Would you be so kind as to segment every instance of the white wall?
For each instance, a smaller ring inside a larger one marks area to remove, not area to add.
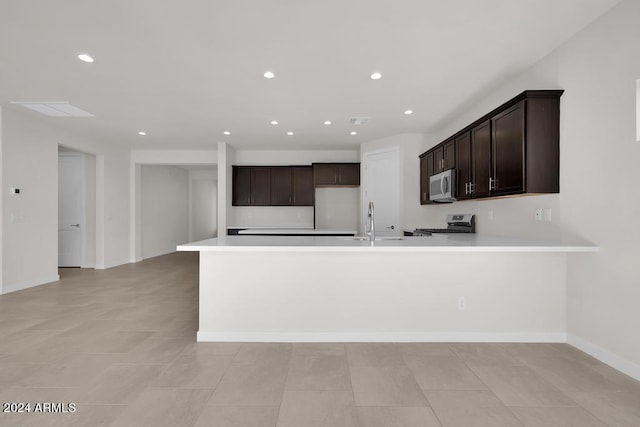
[[[52,281],[57,279],[57,180],[58,144],[96,155],[96,267],[103,268],[127,262],[128,246],[128,174],[129,152],[115,144],[79,136],[60,129],[31,113],[25,114],[4,108],[2,112],[3,123],[2,136],[2,171],[4,188],[2,192],[3,206],[2,219],[3,293]],[[8,186],[22,187],[23,193],[16,197],[8,194]],[[10,221],[12,212],[14,221]]]
[[[316,188],[315,193],[316,217],[316,229],[334,229],[359,230],[358,222],[360,209],[360,187],[356,188]]]
[[[143,165],[141,169],[142,227],[142,255],[143,259],[174,252],[177,245],[189,242],[189,171],[176,166]]]
[[[207,169],[189,171],[190,218],[189,235],[189,241],[196,241],[217,237],[217,169],[212,167]]]
[[[640,215],[640,199],[638,191],[638,160],[640,156],[640,144],[635,141],[635,82],[640,76],[640,27],[637,22],[640,12],[640,2],[628,0],[622,2],[597,21],[579,33],[527,72],[494,91],[456,120],[444,127],[432,141],[433,145],[525,89],[565,89],[561,102],[561,169],[560,194],[488,201],[457,203],[466,211],[479,213],[479,228],[480,232],[525,235],[552,236],[559,232],[578,235],[595,243],[602,249],[598,254],[570,254],[568,266],[568,308],[567,325],[570,342],[624,371],[640,379],[640,343],[637,330],[640,319],[637,303],[640,299],[640,278],[636,267],[639,253],[640,229],[635,226]],[[552,207],[554,220],[550,223],[536,222],[533,217],[534,207]],[[424,210],[441,212],[450,208],[428,206]],[[495,220],[488,220],[488,211],[494,211]]]
[[[94,268],[96,263],[96,160],[95,156],[83,153],[85,169],[85,202],[86,206],[84,222],[85,226],[85,253],[83,259],[83,268]]]
[[[132,150],[130,154],[129,175],[130,179],[129,198],[130,202],[129,221],[130,225],[129,240],[129,246],[130,262],[134,263],[142,260],[142,217],[141,213],[142,209],[141,204],[141,165],[205,165],[212,166],[217,164],[218,158],[218,152],[215,150]]]

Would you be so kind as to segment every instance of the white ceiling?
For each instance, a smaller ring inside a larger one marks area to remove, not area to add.
[[[0,105],[24,112],[73,131],[138,148],[215,148],[219,140],[240,148],[269,149],[354,149],[362,142],[404,132],[428,132],[435,129],[465,104],[481,98],[505,80],[522,72],[614,5],[620,0],[252,0],[122,0],[100,1],[74,0],[3,0],[0,6]],[[95,115],[91,118],[48,118],[13,104],[9,101],[66,101]],[[351,116],[371,116],[368,125],[358,127],[348,124]],[[96,57],[93,64],[82,63],[75,56],[85,51]],[[276,72],[276,79],[268,80],[262,76],[267,69]],[[368,77],[374,70],[384,74],[377,82]],[[407,108],[416,111],[409,117],[402,114]],[[145,138],[137,135],[139,129],[149,133]],[[273,119],[280,121],[278,127],[268,124]],[[322,125],[328,119],[333,125]]]

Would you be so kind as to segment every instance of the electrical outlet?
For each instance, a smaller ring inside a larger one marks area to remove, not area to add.
[[[543,209],[536,209],[535,214],[535,220],[538,221],[542,221],[543,219]]]
[[[459,311],[463,311],[466,310],[466,298],[464,297],[458,297],[458,309]]]

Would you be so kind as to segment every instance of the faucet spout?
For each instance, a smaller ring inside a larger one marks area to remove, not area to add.
[[[374,205],[372,201],[370,201],[368,205],[367,226],[367,232],[369,235],[369,239],[372,244],[374,243],[375,239],[375,232],[374,209]]]

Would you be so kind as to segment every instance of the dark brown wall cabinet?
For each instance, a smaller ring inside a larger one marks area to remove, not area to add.
[[[455,166],[457,177],[457,200],[527,193],[559,193],[559,109],[562,90],[541,91],[526,91],[492,111],[420,156],[421,205],[428,203],[428,185],[430,176]],[[433,164],[431,170],[427,165]]]
[[[316,187],[325,187],[336,186],[351,187],[360,185],[360,163],[313,163],[314,177],[314,182]]]
[[[314,202],[313,170],[311,166],[233,166],[232,199],[232,206],[313,206]]]

